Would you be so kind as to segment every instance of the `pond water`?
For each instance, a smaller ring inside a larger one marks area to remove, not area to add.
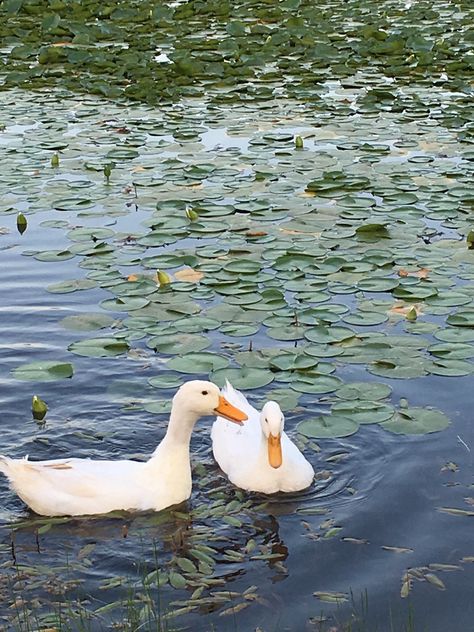
[[[57,91],[30,93],[13,90],[1,94],[3,168],[0,180],[0,251],[1,453],[38,459],[68,456],[100,458],[146,458],[166,431],[166,407],[180,381],[208,376],[220,383],[229,369],[235,382],[258,406],[270,396],[279,398],[286,413],[286,428],[316,469],[314,486],[300,494],[265,497],[236,490],[211,459],[210,419],[200,421],[192,438],[193,492],[188,504],[156,514],[51,520],[32,515],[0,479],[0,624],[6,629],[55,628],[62,619],[66,629],[137,629],[244,630],[346,630],[348,623],[361,630],[467,630],[472,627],[474,566],[472,531],[474,429],[472,425],[473,255],[467,244],[472,208],[472,153],[440,116],[409,116],[410,88],[405,89],[406,108],[398,112],[338,112],[337,103],[356,103],[364,89],[328,82],[323,96],[334,110],[326,117],[314,114],[311,105],[276,96],[257,116],[248,105],[214,106],[190,99],[169,107],[117,104]],[[73,378],[52,380],[49,372],[34,367],[27,380],[21,368],[34,362],[73,363]],[[31,396],[44,398],[50,408],[43,424],[31,419]],[[170,287],[156,288],[155,270],[159,268],[174,277]],[[364,403],[383,400],[386,414],[380,418]],[[327,414],[332,436],[319,435],[321,414]],[[29,222],[22,236],[15,227],[20,210]],[[344,384],[363,383],[361,390],[344,394]],[[341,416],[348,420],[352,431],[340,432]],[[295,134],[303,138],[304,148],[295,150]],[[441,87],[434,101],[449,102]],[[190,222],[185,208],[200,216]],[[50,164],[57,151],[60,166]]]

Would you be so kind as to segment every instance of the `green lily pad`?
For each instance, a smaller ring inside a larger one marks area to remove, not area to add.
[[[63,379],[71,378],[74,373],[73,365],[69,363],[64,363],[40,361],[22,365],[21,365],[12,371],[14,377],[19,380],[32,381],[53,381]]]
[[[449,359],[442,359],[440,358],[432,362],[428,367],[430,374],[454,377],[464,376],[471,374],[474,370],[474,364],[465,360]]]
[[[318,417],[305,420],[301,422],[297,425],[297,431],[305,436],[309,438],[329,438],[344,437],[352,435],[359,429],[359,425],[356,421],[337,415],[322,415]]]
[[[148,379],[148,383],[155,388],[162,389],[176,389],[180,387],[183,383],[181,377],[173,373],[169,372],[160,372],[159,374],[153,377]]]
[[[404,379],[420,377],[428,373],[428,368],[427,364],[424,360],[415,358],[408,356],[400,356],[387,359],[380,359],[370,363],[367,370],[372,374],[384,377]]]
[[[321,375],[312,377],[306,381],[303,381],[300,377],[298,381],[293,381],[290,383],[290,387],[297,392],[313,394],[323,394],[332,392],[338,389],[342,383],[342,379],[329,375]]]
[[[300,395],[294,391],[290,389],[280,388],[282,389],[274,389],[265,393],[265,398],[262,402],[262,406],[266,401],[276,401],[280,406],[283,411],[292,411],[297,407]]]
[[[304,334],[306,339],[312,342],[323,343],[333,343],[348,340],[356,336],[356,333],[352,330],[348,328],[336,326],[329,327],[323,325],[319,325],[308,329]]]
[[[256,335],[260,328],[259,325],[254,325],[239,323],[225,323],[219,327],[220,332],[228,336],[238,337],[243,336],[251,336]]]
[[[154,401],[146,401],[143,405],[143,409],[148,412],[156,414],[171,413],[172,404],[172,400],[156,400]]]
[[[104,314],[98,313],[83,313],[83,314],[67,316],[60,321],[59,324],[66,329],[77,331],[92,331],[109,327],[114,323],[114,319]]]
[[[338,398],[346,400],[357,400],[376,401],[384,399],[390,396],[392,388],[384,383],[370,382],[354,382],[346,384],[337,390],[335,394]]]
[[[43,251],[35,254],[34,257],[36,260],[44,262],[51,262],[64,261],[73,258],[75,255],[68,250],[49,250],[47,251]]]
[[[124,340],[120,340],[112,337],[107,338],[96,338],[78,341],[69,345],[68,350],[78,355],[89,357],[111,357],[121,355],[127,352],[130,348],[129,344]]]
[[[331,408],[331,415],[341,416],[352,420],[360,424],[365,424],[380,423],[389,420],[395,412],[393,406],[379,402],[361,400],[357,400],[352,402],[344,401],[333,404]]]
[[[177,356],[170,359],[167,363],[168,368],[178,372],[194,374],[204,374],[226,368],[229,363],[228,359],[219,355],[207,352],[191,352],[183,356]]]
[[[93,288],[97,286],[96,282],[90,279],[80,279],[78,280],[71,280],[60,282],[47,286],[47,291],[53,293],[61,294],[66,293],[70,293],[82,290],[85,290]]]
[[[474,329],[464,328],[451,327],[447,329],[440,330],[434,333],[434,337],[440,340],[447,342],[474,342]]]
[[[107,299],[101,302],[100,304],[102,308],[111,311],[133,311],[141,309],[149,304],[149,300],[144,298],[131,296],[132,297],[125,297],[113,299]]]
[[[204,336],[184,333],[169,334],[167,333],[163,335],[154,336],[147,341],[147,346],[157,352],[172,355],[184,355],[190,352],[198,352],[207,348],[211,345],[211,341]]]
[[[396,434],[425,434],[440,431],[446,428],[450,423],[448,417],[439,410],[426,408],[406,408],[395,413],[392,420],[379,424],[385,429]]]
[[[454,314],[449,315],[447,319],[447,323],[454,326],[459,327],[474,327],[474,310],[468,310],[462,311],[460,310]]]
[[[225,368],[216,370],[211,373],[210,379],[220,386],[224,386],[226,379],[235,387],[244,390],[249,390],[259,388],[267,385],[273,381],[274,376],[269,370],[247,367],[241,367],[239,368]]]

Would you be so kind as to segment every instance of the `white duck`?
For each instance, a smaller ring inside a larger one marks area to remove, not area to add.
[[[227,382],[223,392],[227,400],[233,405],[244,411],[249,419],[243,427],[235,428],[224,419],[220,417],[214,422],[211,433],[214,457],[219,465],[234,485],[249,491],[254,491],[270,494],[280,491],[289,492],[305,489],[312,483],[314,476],[314,469],[284,431],[284,417],[279,405],[273,401],[267,402],[260,413],[248,402],[244,395],[235,389]]]
[[[6,475],[12,488],[26,504],[38,514],[49,516],[102,514],[115,510],[159,510],[186,500],[191,494],[190,439],[195,422],[202,416],[216,414],[239,424],[248,417],[225,399],[216,385],[210,382],[197,380],[185,383],[174,396],[168,428],[165,436],[148,461],[140,462],[129,460],[95,460],[74,458],[32,462],[28,458],[16,459],[0,456],[0,471]]]

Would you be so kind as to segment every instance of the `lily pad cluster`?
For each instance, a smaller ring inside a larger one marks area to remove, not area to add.
[[[18,125],[5,128],[9,156],[0,185],[4,194],[1,213],[15,218],[20,210],[28,217],[48,209],[49,215],[38,227],[58,234],[55,250],[23,250],[38,265],[62,265],[74,259],[80,268],[78,276],[47,286],[49,292],[65,295],[80,291],[98,291],[100,311],[69,316],[60,324],[79,333],[71,336],[69,351],[78,355],[103,358],[128,357],[156,359],[168,372],[211,378],[221,385],[227,376],[239,389],[250,390],[269,386],[283,392],[286,405],[303,397],[309,405],[344,386],[338,369],[354,363],[385,379],[411,379],[431,375],[443,378],[468,376],[473,370],[473,252],[466,239],[470,226],[472,160],[462,137],[437,122],[434,126],[411,109],[384,112],[384,129],[374,132],[372,114],[354,121],[337,111],[321,128],[310,112],[298,113],[298,126],[305,139],[303,148],[294,146],[295,103],[280,101],[261,109],[261,122],[255,123],[253,112],[218,107],[220,120],[202,125],[202,107],[194,105],[176,119],[175,109],[163,107],[156,120],[148,117],[148,108],[106,105],[111,119],[104,122],[96,100],[72,99],[52,108],[49,95],[34,96],[34,104],[3,92],[3,114]],[[360,423],[363,412],[334,409],[333,417]],[[383,423],[376,415],[388,410],[377,406],[365,408],[366,418]],[[34,374],[48,379],[72,376],[49,370]],[[12,186],[19,171],[34,175],[20,185]],[[224,144],[207,140],[217,124]],[[361,98],[364,91],[357,86],[341,90]],[[51,168],[50,154],[60,151],[60,163]],[[270,131],[275,117],[286,123],[277,131]],[[113,159],[114,167],[105,179],[103,166]],[[20,366],[14,374],[20,378],[33,375]],[[197,133],[180,137],[184,125]],[[238,113],[242,116],[239,129],[231,127]],[[30,108],[39,111],[33,125]]]
[[[150,103],[173,101],[183,97],[211,97],[215,102],[230,103],[266,100],[277,94],[308,101],[312,108],[323,106],[321,89],[325,81],[336,78],[352,85],[359,71],[370,76],[360,82],[367,87],[359,106],[366,113],[381,108],[399,107],[397,87],[387,82],[382,85],[370,79],[374,69],[406,86],[416,82],[429,86],[433,81],[453,92],[468,85],[474,64],[471,50],[472,34],[468,0],[461,0],[452,6],[442,2],[418,2],[407,5],[373,0],[362,3],[319,3],[317,12],[310,0],[287,0],[263,5],[255,0],[245,0],[239,3],[189,0],[175,4],[133,0],[121,7],[111,0],[102,2],[56,1],[45,7],[41,0],[5,0],[0,9],[0,37],[8,46],[2,50],[4,86],[64,87],[113,98],[124,97]],[[381,142],[367,148],[375,156],[386,153],[388,146]],[[188,138],[191,132],[183,127],[181,137]],[[352,143],[350,138],[344,145],[350,150]],[[360,180],[356,179],[351,188],[356,189]]]

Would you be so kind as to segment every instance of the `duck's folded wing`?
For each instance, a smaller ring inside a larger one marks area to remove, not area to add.
[[[99,490],[105,490],[109,481],[113,480],[115,484],[122,484],[123,474],[117,465],[125,462],[96,461],[85,459],[65,459],[46,461],[30,461],[26,459],[16,459],[2,458],[0,468],[7,476],[14,488],[18,489],[34,487],[39,488],[50,488],[64,494],[83,498],[97,496]]]

